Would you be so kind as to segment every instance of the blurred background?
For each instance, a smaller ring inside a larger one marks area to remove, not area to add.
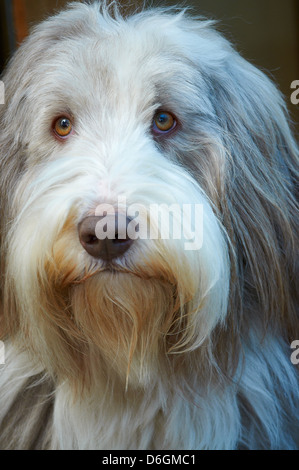
[[[291,103],[290,96],[293,90],[289,87],[294,80],[299,80],[299,0],[184,0],[184,2],[168,0],[163,1],[159,0],[140,1],[136,0],[120,0],[120,3],[134,9],[139,2],[155,6],[176,5],[191,6],[197,14],[219,20],[218,29],[224,33],[227,38],[231,40],[239,52],[247,59],[266,72],[274,79],[285,96],[292,117],[295,123],[297,132],[299,131],[299,104],[295,105]],[[33,25],[64,6],[69,1],[65,0],[0,0],[0,73],[13,52],[27,35]]]

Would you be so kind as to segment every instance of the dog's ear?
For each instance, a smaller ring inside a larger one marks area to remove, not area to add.
[[[23,172],[25,164],[26,143],[22,137],[24,133],[23,129],[28,125],[28,112],[26,115],[25,96],[25,87],[22,81],[22,73],[26,62],[20,49],[15,56],[10,62],[5,72],[1,77],[5,90],[5,97],[4,104],[0,106],[0,333],[1,337],[4,333],[5,328],[1,320],[3,316],[3,309],[2,305],[3,295],[3,285],[5,277],[5,268],[7,247],[5,244],[9,242],[6,236],[12,219],[15,215],[13,213],[13,201],[15,194],[15,190],[17,183]]]
[[[22,173],[24,164],[23,153],[21,144],[11,131],[7,117],[5,104],[0,107],[0,195],[0,339],[4,337],[7,330],[4,323],[3,301],[3,281],[5,278],[5,271],[6,253],[7,249],[5,245],[6,236],[12,216],[12,202],[14,195],[14,190],[17,184],[18,179]]]
[[[238,55],[232,48],[228,48],[217,66],[204,73],[216,119],[214,126],[217,137],[221,136],[220,152],[225,152],[225,188],[222,203],[225,223],[229,233],[233,234],[238,263],[238,278],[242,281],[241,290],[245,290],[248,306],[250,298],[251,308],[264,313],[265,324],[287,324],[289,337],[293,338],[299,336],[298,319],[294,304],[296,272],[295,264],[298,229],[296,225],[298,218],[295,190],[295,185],[298,180],[298,148],[291,131],[285,103],[277,88],[267,76]]]
[[[17,96],[18,90],[17,83],[14,87],[10,82],[10,77],[13,73],[16,67],[10,67],[9,72],[2,77],[5,85],[5,103],[0,106],[0,197],[0,227],[1,225],[0,238],[4,228],[5,222],[7,218],[18,178],[21,176],[25,161],[25,156],[24,156],[26,144],[22,138],[22,126],[27,122],[26,115],[26,109],[23,109],[23,101],[25,101],[25,97]]]

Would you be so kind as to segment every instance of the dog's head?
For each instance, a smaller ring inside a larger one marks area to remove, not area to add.
[[[1,236],[2,304],[5,332],[30,350],[52,375],[78,383],[90,383],[98,375],[115,375],[134,384],[154,382],[156,377],[181,377],[212,374],[220,367],[227,374],[238,361],[238,347],[247,330],[254,327],[262,337],[264,324],[277,329],[295,330],[295,315],[292,302],[294,200],[293,185],[297,148],[289,129],[282,100],[274,85],[260,72],[239,56],[208,20],[191,20],[186,14],[157,10],[139,13],[125,19],[96,5],[73,4],[65,11],[38,26],[17,52],[4,75],[6,103],[1,112]],[[107,231],[111,219],[113,236],[101,241],[99,233]],[[138,236],[141,225],[145,236]]]

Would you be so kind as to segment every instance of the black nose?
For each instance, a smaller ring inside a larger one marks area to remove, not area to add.
[[[97,230],[97,224],[104,218],[101,216],[90,216],[86,218],[80,223],[78,227],[80,243],[88,253],[95,258],[102,259],[108,261],[110,261],[121,256],[129,249],[133,242],[128,236],[127,229],[131,219],[124,214],[116,214],[114,215],[109,215],[105,216],[105,223],[103,226],[104,228],[106,224],[107,237],[103,239],[99,239],[96,234]],[[114,238],[111,237],[111,233],[113,233]]]

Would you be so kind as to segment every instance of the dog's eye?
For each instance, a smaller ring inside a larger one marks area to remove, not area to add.
[[[162,111],[160,111],[155,114],[153,122],[153,132],[156,134],[160,134],[167,133],[171,131],[176,127],[177,123],[176,119],[175,118],[171,113]]]
[[[55,120],[53,127],[53,130],[55,134],[58,138],[64,139],[70,135],[73,129],[73,125],[70,119],[67,117],[62,116]]]

